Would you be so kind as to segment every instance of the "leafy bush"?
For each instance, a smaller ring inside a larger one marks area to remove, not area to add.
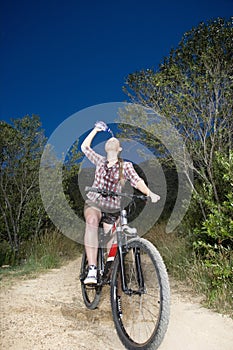
[[[12,263],[12,258],[13,258],[12,254],[12,250],[10,245],[6,240],[2,240],[4,241],[0,242],[0,266],[5,265],[11,265]]]
[[[233,281],[233,254],[232,252],[233,244],[233,153],[231,150],[228,155],[216,152],[215,154],[213,167],[215,178],[216,187],[218,194],[218,202],[211,185],[204,183],[198,184],[198,195],[194,195],[182,229],[191,250],[195,255],[195,260],[194,264],[197,270],[191,278],[196,278],[195,273],[197,273],[197,281],[205,281],[200,284],[200,289],[208,296],[207,301],[207,305],[217,308],[216,304],[220,307],[224,308],[224,303],[230,303],[232,296],[231,292]]]
[[[158,249],[163,257],[170,276],[178,280],[185,282],[185,286],[189,286],[191,291],[201,294],[204,305],[213,309],[219,312],[227,314],[233,317],[233,292],[232,288],[233,282],[233,253],[231,249],[223,248],[215,250],[210,244],[206,244],[202,242],[202,246],[197,250],[204,249],[210,253],[203,258],[203,254],[198,254],[196,249],[194,252],[192,247],[189,243],[186,237],[180,235],[178,231],[168,234],[165,233],[165,226],[161,224],[155,226],[146,236]]]
[[[210,184],[203,184],[202,189],[202,194],[200,198],[204,207],[206,215],[205,219],[196,222],[194,226],[193,244],[195,249],[203,252],[204,256],[208,256],[219,250],[220,253],[223,248],[233,248],[233,179],[233,152],[231,151],[228,158],[227,155],[216,153],[215,155],[214,172],[219,195],[217,202],[213,193],[213,189]],[[193,215],[193,208],[197,209],[194,198],[194,205],[190,210]]]

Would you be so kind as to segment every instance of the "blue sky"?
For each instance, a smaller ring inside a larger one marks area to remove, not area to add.
[[[38,1],[30,0],[1,0],[1,16],[0,20],[1,32],[0,40],[1,50],[0,60],[1,64],[0,99],[0,119],[9,122],[10,118],[20,118],[27,114],[39,114],[47,136],[51,134],[56,127],[71,115],[85,108],[99,104],[111,102],[127,101],[127,97],[122,91],[122,87],[128,74],[142,69],[153,68],[157,69],[159,64],[172,48],[176,48],[184,33],[202,22],[218,17],[228,18],[233,15],[233,0],[203,0],[189,1],[179,0],[175,2],[170,0],[164,1],[149,0],[139,1],[119,0],[115,1],[43,0]]]

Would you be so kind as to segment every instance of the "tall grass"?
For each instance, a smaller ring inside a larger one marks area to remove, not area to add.
[[[57,231],[56,230],[51,232],[47,232],[40,237],[36,238],[34,242],[32,242],[31,247],[30,258],[34,259],[37,262],[41,263],[44,268],[49,268],[56,267],[60,264],[65,260],[70,259],[76,256],[80,248],[77,243],[71,240]]]
[[[8,264],[0,268],[0,276],[1,278],[30,275],[30,277],[34,277],[38,275],[38,273],[42,272],[48,269],[58,268],[66,262],[79,256],[82,248],[80,245],[61,234],[56,230],[52,231],[48,231],[39,236],[31,238],[31,240],[22,243],[19,254],[18,261],[11,264],[9,262],[14,260],[9,257],[8,258]]]
[[[220,256],[217,264],[208,265],[202,258],[197,256],[191,247],[189,246],[187,238],[179,236],[178,232],[169,233],[165,233],[165,224],[158,224],[148,232],[145,237],[153,243],[158,249],[164,260],[170,276],[178,281],[182,281],[194,292],[202,296],[204,306],[208,307],[216,311],[233,317],[233,294],[232,277],[225,271],[233,271],[233,257],[232,252],[230,257],[223,254]]]

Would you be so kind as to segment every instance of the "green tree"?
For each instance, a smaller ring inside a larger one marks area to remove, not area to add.
[[[38,234],[44,219],[45,212],[40,198],[39,183],[39,176],[40,158],[46,141],[39,117],[34,115],[32,117],[26,116],[21,119],[13,119],[11,125],[1,121],[0,128],[0,220],[2,229],[0,235],[1,240],[6,241],[10,244],[12,252],[17,256],[22,241],[27,239],[32,235]]]
[[[79,150],[80,144],[78,139],[72,146],[66,156],[63,167],[63,185],[64,191],[72,209],[76,212],[79,217],[83,217],[84,200],[82,194],[80,190],[79,175],[81,167],[80,159],[84,156]]]
[[[80,242],[83,238],[83,222],[79,219],[80,213],[83,209],[84,202],[79,189],[78,176],[80,165],[79,161],[81,154],[78,150],[78,142],[77,140],[64,157],[64,153],[62,156],[57,156],[56,150],[52,144],[47,144],[42,155],[41,159],[39,179],[40,185],[40,192],[46,212],[56,227],[64,234],[72,240]]]
[[[160,66],[158,71],[151,69],[143,70],[129,75],[123,89],[133,102],[150,109],[164,116],[168,122],[174,125],[181,135],[193,162],[186,163],[186,159],[181,160],[184,164],[184,168],[191,168],[194,172],[198,185],[194,184],[194,190],[201,208],[203,219],[207,218],[209,210],[205,202],[203,185],[212,189],[212,199],[217,206],[217,210],[221,213],[221,195],[222,189],[218,183],[216,169],[216,158],[219,153],[224,153],[229,159],[233,141],[232,134],[233,130],[232,107],[233,85],[233,32],[232,17],[228,20],[220,18],[205,23],[201,23],[196,27],[185,33],[177,48],[172,50],[169,55]],[[158,125],[157,117],[149,114],[138,120],[138,125],[143,125],[146,130],[153,134]],[[153,143],[155,147],[159,147],[159,140]]]

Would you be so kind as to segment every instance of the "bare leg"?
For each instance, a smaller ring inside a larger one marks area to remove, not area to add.
[[[121,282],[120,274],[119,273],[118,280],[118,291],[117,296],[120,297],[121,297],[122,293]],[[115,235],[114,234],[112,238],[107,244],[107,251],[109,254],[110,249],[112,244],[115,239]],[[113,225],[108,224],[104,223],[104,229],[105,233],[109,231]]]
[[[113,225],[111,224],[103,223],[104,232],[106,233],[111,229]],[[106,249],[107,247],[107,252],[109,253],[111,246],[115,237],[114,234],[113,237],[109,240],[111,241],[108,241],[107,245]]]
[[[90,207],[85,210],[84,216],[85,214],[86,226],[84,241],[88,262],[88,265],[97,265],[98,240],[98,228],[101,217],[101,213],[99,210],[92,207]]]

